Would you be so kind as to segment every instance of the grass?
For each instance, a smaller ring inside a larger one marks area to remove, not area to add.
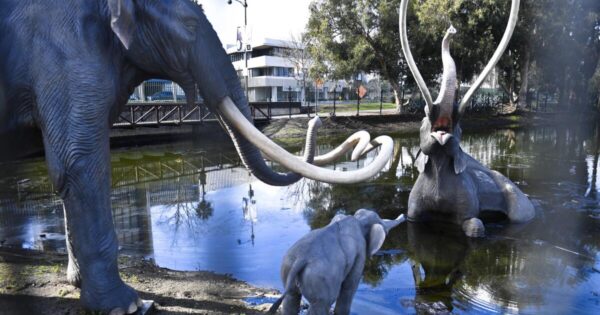
[[[336,104],[336,112],[349,112],[356,111],[357,107],[357,103],[352,103],[350,104]],[[360,111],[367,110],[380,110],[380,103],[376,102],[377,103],[364,103],[360,102]],[[325,105],[319,105],[319,113],[328,113],[333,111],[333,104],[329,104]],[[391,109],[395,109],[396,105],[393,103],[382,103],[382,110]]]

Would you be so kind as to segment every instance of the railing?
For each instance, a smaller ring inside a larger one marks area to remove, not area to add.
[[[215,121],[216,119],[204,104],[198,103],[190,105],[184,102],[144,102],[130,101],[125,107],[112,127],[120,128],[127,127],[171,125],[194,124],[210,121]]]
[[[190,106],[185,102],[163,101],[148,101],[144,102],[136,101],[130,101],[119,115],[116,122],[112,126],[116,128],[157,127],[163,125],[169,125],[200,124],[206,122],[217,121],[216,117],[210,111],[207,106],[201,103],[196,103]],[[286,116],[290,116],[300,114],[310,114],[311,109],[300,106],[300,102],[260,102],[256,103],[250,103],[251,112],[252,116],[255,121],[268,121],[275,117]]]

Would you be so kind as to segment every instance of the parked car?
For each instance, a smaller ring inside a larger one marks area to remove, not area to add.
[[[173,99],[173,95],[172,91],[162,91],[155,93],[152,95],[147,97],[148,102],[149,101],[172,101]],[[185,101],[187,97],[183,94],[177,94],[176,96],[176,100],[179,101]]]

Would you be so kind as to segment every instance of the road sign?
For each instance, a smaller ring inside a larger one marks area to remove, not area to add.
[[[360,85],[358,89],[359,94],[358,92],[360,98],[364,98],[364,95],[365,97],[368,91],[363,85]]]

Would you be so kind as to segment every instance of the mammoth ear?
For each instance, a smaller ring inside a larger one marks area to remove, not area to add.
[[[127,50],[129,49],[135,30],[135,9],[133,0],[107,0],[111,15],[111,27]]]
[[[367,251],[368,249],[369,257],[373,255],[380,249],[384,242],[386,235],[384,227],[380,224],[374,224],[371,228],[369,234],[368,247]]]
[[[419,173],[423,173],[429,160],[429,157],[423,153],[421,152],[415,161],[414,165],[415,164],[419,172]]]
[[[466,168],[467,166],[466,155],[459,147],[458,153],[453,157],[454,163],[454,170],[457,175],[463,172]]]

